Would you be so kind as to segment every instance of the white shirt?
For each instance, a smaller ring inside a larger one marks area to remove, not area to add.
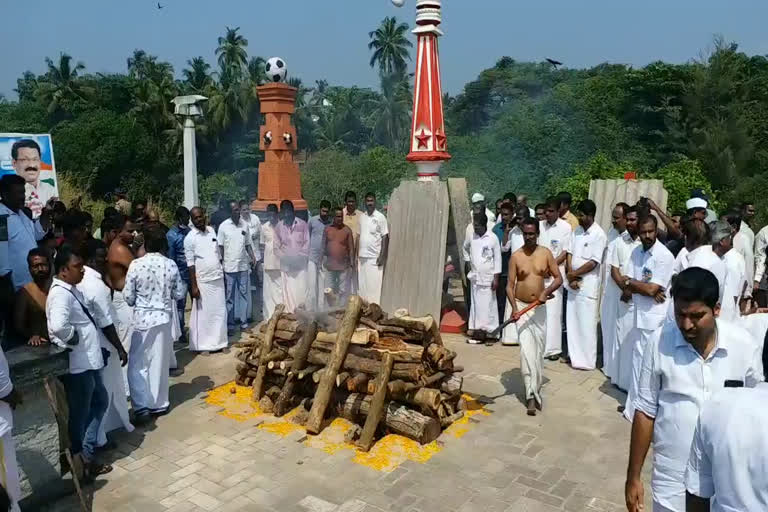
[[[89,370],[98,370],[104,366],[104,358],[101,351],[101,334],[99,330],[113,323],[97,308],[89,305],[80,291],[75,287],[54,277],[46,302],[46,311],[48,331],[51,342],[65,348],[72,349],[69,353],[69,370],[71,374],[77,374]],[[77,334],[78,338],[78,345],[70,345],[66,343],[73,338]],[[86,308],[91,317],[86,314]]]
[[[720,299],[722,301],[724,289],[725,289],[726,271],[725,263],[713,251],[711,245],[704,245],[689,253],[685,247],[678,254],[673,267],[673,276],[690,267],[698,267],[708,270],[714,274],[717,279],[719,285]]]
[[[268,222],[262,223],[261,236],[261,241],[264,246],[263,254],[264,256],[264,270],[280,270],[280,260],[276,255],[274,250],[275,232],[275,226]]]
[[[0,276],[12,272],[12,281],[15,292],[25,284],[31,282],[32,278],[28,269],[27,256],[31,249],[37,248],[37,243],[45,234],[38,221],[33,221],[21,210],[14,212],[0,202],[0,216],[7,216],[8,240],[1,243],[4,248],[0,248]]]
[[[3,350],[0,347],[0,398],[4,398],[12,392],[13,386],[11,381],[8,363]],[[7,433],[11,432],[13,427],[13,414],[9,404],[0,400],[0,436],[4,436]]]
[[[665,323],[660,337],[655,339],[645,350],[640,377],[637,397],[634,404],[635,409],[655,419],[653,438],[653,459],[652,488],[654,501],[673,510],[685,510],[685,491],[684,476],[694,432],[703,405],[713,393],[723,388],[725,380],[738,380],[748,387],[755,387],[763,378],[762,371],[755,365],[761,355],[747,332],[739,326],[716,319],[717,338],[715,347],[705,361],[683,337],[676,324],[671,322]]]
[[[218,245],[224,249],[223,266],[224,272],[229,273],[248,271],[251,260],[246,248],[252,246],[251,232],[248,223],[242,220],[236,225],[231,218],[227,218],[219,227],[218,232]]]
[[[695,432],[686,472],[686,488],[690,493],[703,498],[713,498],[710,502],[710,511],[715,512],[758,511],[768,510],[768,437],[765,432],[765,427],[768,423],[768,384],[762,383],[754,388],[724,388],[714,395],[702,412]]]
[[[750,247],[754,247],[755,237],[755,233],[747,223],[742,220],[740,226],[739,232],[744,234],[748,238]]]
[[[508,235],[507,243],[501,246],[501,251],[513,253],[524,246],[524,241],[523,234],[519,226],[514,226],[510,231]]]
[[[740,253],[731,249],[722,258],[726,266],[726,275],[720,316],[725,319],[731,321],[736,321],[740,316],[737,303],[733,297],[740,297],[746,283],[750,282],[746,278],[744,260]]]
[[[738,252],[743,258],[745,262],[749,261],[750,262],[754,261],[754,255],[752,245],[749,240],[748,236],[738,231],[733,238],[733,249],[731,250]],[[749,267],[745,266],[745,275],[748,282],[752,283],[754,279],[754,268],[751,264]],[[746,294],[751,297],[752,287],[749,287]]]
[[[568,253],[572,255],[571,262],[571,269],[576,270],[588,262],[593,261],[597,263],[596,267],[589,272],[581,276],[580,288],[575,290],[567,286],[569,292],[597,299],[600,286],[600,267],[607,240],[605,233],[599,225],[593,222],[586,232],[581,225],[574,230]]]
[[[469,255],[471,242],[475,235],[473,222],[470,222],[465,230],[465,235],[463,247],[463,251],[465,256],[465,262],[469,262]],[[487,232],[491,234],[496,224],[492,216],[487,216]],[[486,209],[486,215],[488,212]]]
[[[381,212],[374,210],[373,214],[369,215],[366,210],[360,217],[359,222],[359,258],[378,258],[381,253],[383,238],[389,234],[387,218]]]
[[[642,244],[634,249],[631,255],[631,272],[629,277],[637,281],[659,285],[666,295],[665,303],[657,303],[654,298],[636,293],[632,295],[635,303],[635,327],[647,330],[655,330],[661,327],[668,310],[668,304],[671,300],[670,285],[674,256],[662,243],[657,240],[649,250],[645,251]]]
[[[189,267],[194,267],[196,278],[198,282],[208,282],[217,280],[223,278],[223,270],[220,259],[217,242],[216,234],[211,226],[206,226],[206,231],[201,231],[193,227],[184,240],[184,248],[186,261]]]
[[[180,277],[177,264],[159,253],[148,253],[141,257],[133,260],[130,264],[126,275],[123,293],[126,302],[133,307],[134,330],[146,330],[170,322],[171,318],[171,305],[186,296],[186,286]]]
[[[609,243],[608,251],[608,256],[606,260],[611,267],[616,267],[623,276],[630,276],[630,272],[632,267],[632,263],[631,256],[636,247],[641,245],[640,239],[633,239],[628,231],[624,231],[621,235]]]
[[[105,320],[110,322],[110,324],[114,324],[114,320],[117,316],[112,301],[110,288],[104,282],[101,273],[88,266],[84,266],[84,276],[81,282],[77,285],[77,289],[81,292],[87,304],[89,304],[89,310],[98,310]],[[99,331],[100,338],[102,347],[107,349],[116,354],[116,350],[103,333]]]
[[[37,186],[31,183],[25,183],[25,206],[29,207],[32,212],[34,220],[35,219],[39,218],[46,203],[52,198],[57,196],[56,188],[44,181],[38,180]]]
[[[494,233],[487,231],[481,236],[474,234],[470,244],[470,255],[469,260],[471,269],[467,277],[476,284],[482,286],[491,286],[495,274],[501,274],[501,250],[498,238]]]
[[[573,231],[570,225],[562,219],[558,218],[555,223],[550,225],[547,221],[540,221],[540,232],[538,240],[538,244],[547,248],[551,251],[555,259],[559,258],[563,251],[565,251],[570,247]]]
[[[260,244],[261,230],[261,223],[256,215],[249,213],[248,218],[243,217],[243,221],[247,223],[250,230],[251,240],[251,244],[255,259],[260,262],[261,258]]]
[[[760,229],[760,230],[755,237],[754,248],[755,271],[754,280],[759,283],[761,282],[765,273],[766,257],[766,249],[768,246],[768,225]]]

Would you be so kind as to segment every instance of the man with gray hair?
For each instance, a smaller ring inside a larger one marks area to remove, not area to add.
[[[747,281],[744,258],[739,252],[733,249],[733,227],[725,219],[711,224],[712,251],[724,262],[726,268],[720,315],[723,320],[734,322],[740,317],[738,305],[739,300],[746,288]]]

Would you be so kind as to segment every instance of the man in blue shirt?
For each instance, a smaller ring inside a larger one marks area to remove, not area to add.
[[[500,208],[500,213],[501,221],[494,226],[493,232],[498,238],[501,249],[501,258],[502,264],[501,273],[499,279],[499,285],[496,290],[497,300],[497,304],[500,322],[505,320],[504,314],[507,301],[506,294],[508,275],[509,260],[511,255],[510,244],[508,243],[510,231],[516,226],[513,210],[515,206],[511,203],[503,202]]]
[[[190,289],[190,278],[184,250],[184,239],[190,231],[189,223],[190,217],[190,212],[185,206],[179,206],[176,211],[175,215],[176,223],[166,234],[169,249],[168,258],[175,262],[178,268],[181,279],[185,284],[188,290]],[[186,343],[185,324],[184,314],[185,316],[186,296],[177,301],[177,305],[181,334],[180,342]]]
[[[314,216],[309,219],[308,226],[310,238],[310,243],[308,265],[308,279],[307,304],[309,309],[313,311],[322,311],[326,306],[324,297],[325,277],[325,272],[323,266],[323,260],[325,249],[325,228],[331,224],[332,220],[329,214],[331,207],[330,201],[322,200],[320,204],[319,215]]]

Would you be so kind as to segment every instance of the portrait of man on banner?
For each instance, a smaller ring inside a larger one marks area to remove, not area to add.
[[[0,134],[0,175],[14,173],[24,178],[25,182],[25,206],[30,209],[34,218],[39,217],[45,204],[51,199],[58,197],[58,186],[56,177],[51,136],[47,134],[34,135],[20,134]]]

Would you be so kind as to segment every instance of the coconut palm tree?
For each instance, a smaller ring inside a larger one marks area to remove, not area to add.
[[[412,93],[409,79],[404,73],[394,73],[381,78],[381,94],[371,102],[370,106],[372,110],[371,115],[374,136],[384,143],[388,147],[395,149],[402,148],[407,140],[410,121],[410,106]]]
[[[226,26],[226,32],[224,36],[218,38],[218,46],[214,53],[218,56],[218,62],[222,73],[230,73],[230,79],[239,79],[243,68],[246,67],[248,59],[247,51],[248,41],[242,35],[238,34],[240,27],[232,28]]]
[[[143,50],[139,49],[135,49],[132,56],[127,58],[127,66],[129,75],[133,78],[138,79],[142,77],[148,63],[155,62],[157,57],[149,55]]]
[[[258,57],[253,57],[248,61],[247,68],[249,78],[253,86],[258,86],[263,84],[267,81],[265,68],[266,62],[264,58],[256,56]]]
[[[211,67],[204,59],[201,55],[192,59],[187,61],[188,68],[184,69],[182,72],[185,82],[193,92],[201,93],[205,89],[213,82],[209,71]]]
[[[370,60],[370,66],[375,68],[378,63],[379,71],[385,76],[397,71],[401,72],[405,71],[410,55],[409,50],[413,45],[406,35],[410,26],[406,23],[398,23],[396,17],[386,17],[377,29],[369,33],[370,42],[367,47],[374,52]]]
[[[57,67],[49,57],[45,59],[48,69],[43,81],[37,89],[38,96],[42,102],[47,103],[47,112],[52,113],[61,108],[63,103],[79,100],[86,100],[91,90],[79,82],[79,73],[85,69],[84,63],[78,62],[73,66],[71,55],[61,52]]]
[[[236,72],[230,71],[223,71],[220,76],[218,87],[209,87],[209,101],[208,110],[212,123],[212,127],[216,133],[221,133],[229,129],[234,123],[247,121],[251,105],[254,97],[249,83],[240,80],[232,76]]]

